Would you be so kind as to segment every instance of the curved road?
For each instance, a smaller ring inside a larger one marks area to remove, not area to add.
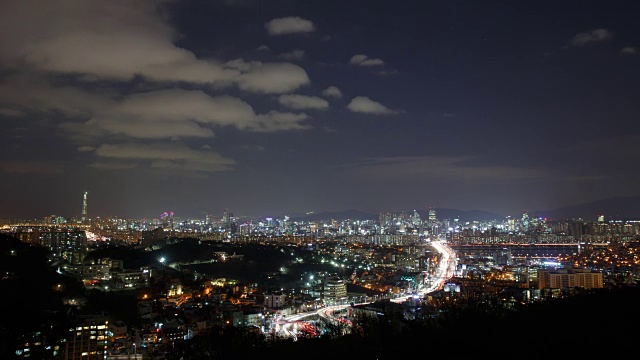
[[[452,277],[457,265],[456,258],[454,250],[447,246],[445,242],[438,240],[440,241],[432,241],[431,245],[440,253],[442,257],[437,269],[436,274],[430,281],[430,286],[420,291],[415,295],[405,296],[390,300],[399,303],[403,302],[412,297],[422,297],[426,294],[436,291],[442,288],[445,282]]]
[[[431,244],[442,256],[437,268],[436,275],[431,279],[429,287],[420,291],[415,295],[410,295],[397,298],[390,300],[397,303],[401,303],[413,297],[422,297],[426,294],[436,291],[442,288],[446,282],[452,277],[457,266],[455,253],[444,241],[432,241]],[[334,312],[345,308],[350,307],[350,305],[336,305],[324,307],[318,310],[299,314],[289,315],[286,319],[276,319],[276,331],[282,335],[292,338],[296,341],[296,326],[299,321],[305,318],[316,315],[323,318],[333,318]]]

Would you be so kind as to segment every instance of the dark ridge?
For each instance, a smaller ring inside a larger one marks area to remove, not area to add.
[[[357,210],[350,209],[350,210],[327,212],[314,213],[303,216],[296,217],[291,219],[293,221],[313,221],[328,220],[335,219],[340,221],[349,219],[352,220],[371,220],[378,219],[378,214],[372,214],[364,212]]]
[[[532,215],[545,217],[550,220],[581,219],[589,221],[596,221],[599,215],[604,215],[605,220],[627,220],[640,219],[640,196],[632,196],[628,197],[613,197],[576,205],[548,210],[540,210],[529,213]]]

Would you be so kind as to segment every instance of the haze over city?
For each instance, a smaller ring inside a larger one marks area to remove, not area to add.
[[[52,1],[10,0],[0,3],[0,185],[3,189],[0,218],[28,218],[49,215],[80,216],[83,192],[88,192],[89,216],[156,217],[168,210],[182,217],[220,216],[226,208],[241,216],[262,216],[355,209],[371,213],[414,209],[451,208],[517,215],[528,210],[553,209],[612,197],[640,195],[640,128],[639,81],[640,69],[639,1],[531,1],[505,2],[451,1],[186,1]]]

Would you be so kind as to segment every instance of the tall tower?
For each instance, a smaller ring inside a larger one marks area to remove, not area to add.
[[[436,210],[434,209],[430,209],[429,211],[429,215],[428,220],[432,223],[437,221],[436,212]]]
[[[84,224],[86,222],[87,218],[87,197],[88,193],[89,192],[85,191],[83,196],[82,211],[81,222]]]
[[[169,212],[170,220],[171,232],[171,236],[174,237],[175,237],[174,219],[174,212]]]
[[[231,216],[229,209],[228,208],[224,210],[223,217],[223,223],[225,228],[230,228]]]

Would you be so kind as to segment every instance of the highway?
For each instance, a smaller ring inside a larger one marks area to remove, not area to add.
[[[411,298],[419,297],[420,298],[429,293],[440,290],[444,285],[453,275],[457,265],[455,252],[442,241],[432,241],[431,244],[441,255],[441,260],[436,271],[436,275],[431,278],[427,287],[414,294],[403,296],[391,300],[392,302],[401,303]],[[315,316],[326,319],[336,319],[334,315],[337,311],[350,307],[350,305],[335,305],[321,308],[320,310],[290,315],[285,318],[276,318],[274,330],[278,335],[296,340],[300,325],[305,323],[304,319]]]
[[[390,300],[397,303],[401,303],[413,297],[417,297],[421,298],[425,295],[432,292],[437,291],[443,287],[445,282],[449,280],[453,275],[457,265],[455,251],[448,246],[447,246],[445,242],[438,240],[440,241],[432,241],[431,244],[434,248],[434,249],[440,253],[442,257],[435,275],[430,279],[428,287],[419,291],[415,294],[400,297]]]

